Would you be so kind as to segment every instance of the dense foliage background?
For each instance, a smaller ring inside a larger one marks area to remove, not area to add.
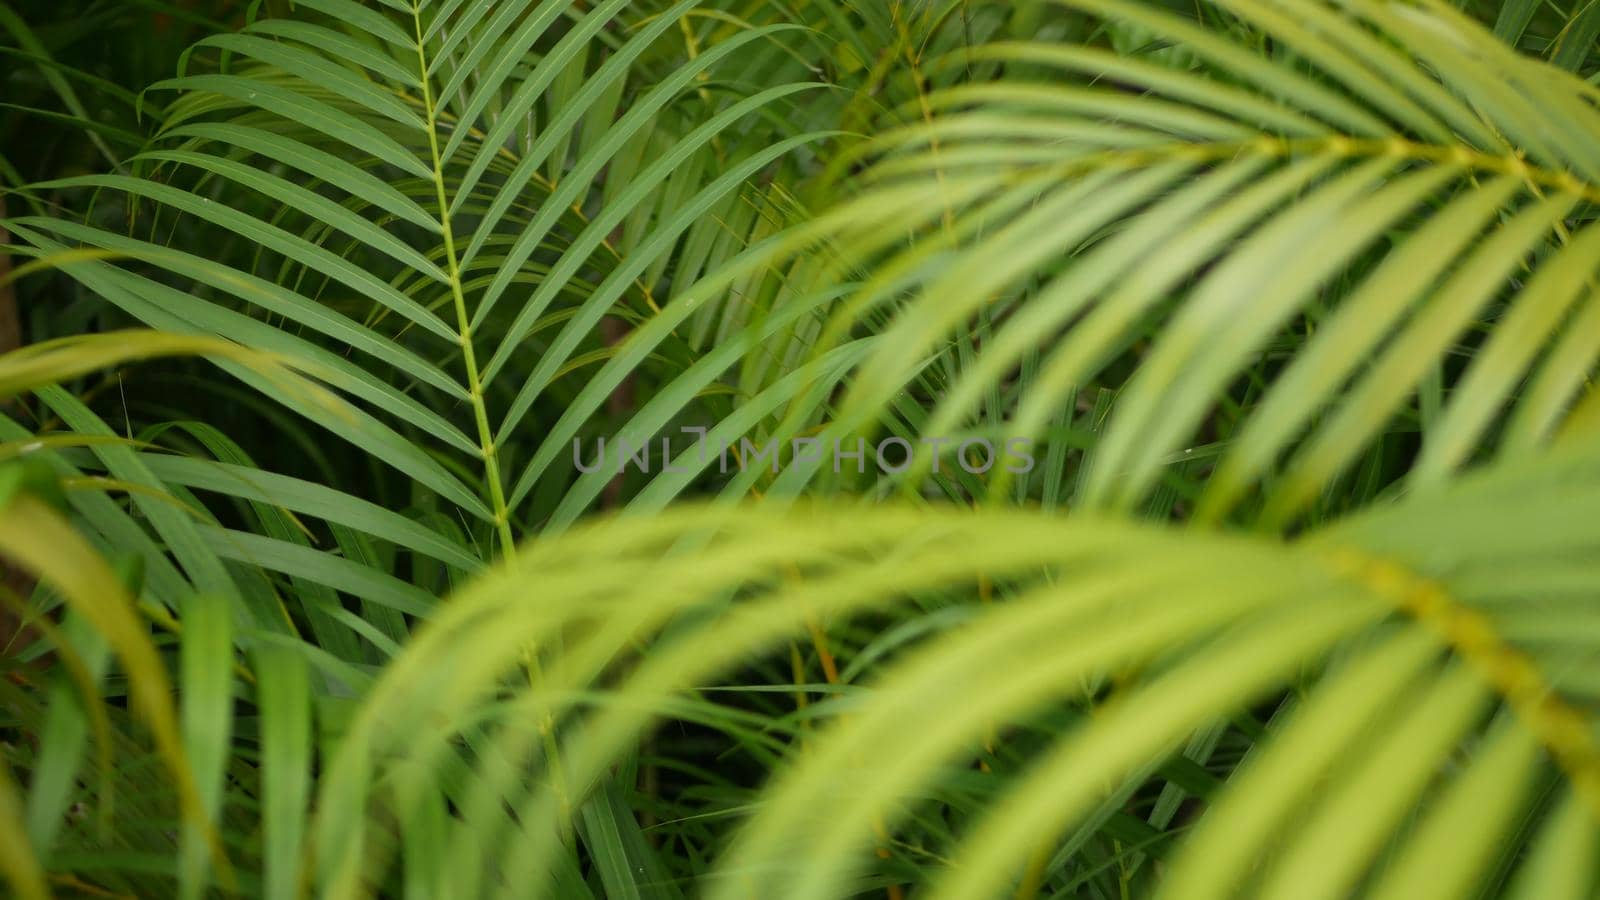
[[[1593,897],[1600,882],[1600,399],[1592,385],[1600,355],[1600,4],[1423,0],[254,0],[0,1],[0,554],[5,561],[0,869],[16,896],[775,897]]]

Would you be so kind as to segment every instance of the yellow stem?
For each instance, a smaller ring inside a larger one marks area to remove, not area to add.
[[[503,555],[508,559],[515,559],[515,541],[510,527],[509,514],[499,469],[497,451],[488,419],[486,404],[473,344],[470,323],[454,241],[436,126],[437,116],[428,69],[419,7],[413,7],[419,69],[437,199],[440,215],[440,224],[450,286],[458,323],[458,337],[462,352],[470,400],[477,428],[492,512]]]
[[[1546,680],[1538,667],[1527,655],[1502,639],[1489,617],[1450,596],[1443,586],[1395,563],[1344,548],[1326,554],[1330,567],[1392,603],[1395,607],[1435,633],[1502,698],[1516,717],[1538,738],[1570,780],[1575,793],[1600,818],[1600,753],[1586,716],[1566,702]]]

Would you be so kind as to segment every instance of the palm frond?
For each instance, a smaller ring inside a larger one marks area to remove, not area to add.
[[[1600,93],[1586,80],[1600,17],[1582,8],[1364,0],[1223,0],[1200,7],[1112,0],[891,4],[620,0],[299,0],[248,7],[236,32],[215,26],[146,92],[115,91],[63,61],[5,4],[0,19],[39,85],[21,99],[96,137],[105,166],[62,165],[19,191],[29,213],[1,219],[21,276],[60,311],[59,338],[1,356],[0,554],[6,557],[5,759],[0,780],[0,870],[19,894],[330,896],[973,896],[1582,897],[1594,893],[1600,760],[1594,724],[1600,405],[1591,383],[1600,360]],[[150,117],[97,120],[74,91],[86,85]],[[73,386],[104,367],[160,359],[129,374]],[[170,360],[198,354],[229,377]]]

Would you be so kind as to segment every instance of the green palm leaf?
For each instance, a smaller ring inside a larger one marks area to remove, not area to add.
[[[205,36],[145,93],[109,92],[150,116],[148,139],[102,172],[60,167],[22,192],[30,214],[0,220],[12,238],[29,297],[60,300],[63,337],[0,356],[1,552],[20,569],[0,597],[41,639],[6,655],[6,767],[0,770],[0,869],[22,896],[69,888],[138,895],[389,896],[1085,896],[1590,896],[1600,797],[1596,626],[1600,317],[1600,105],[1587,72],[1600,19],[1592,10],[1377,0],[1223,0],[1198,8],[1120,0],[944,3],[298,0],[249,6],[237,31]],[[140,139],[91,115],[73,85],[105,91],[0,3],[16,52],[87,135]],[[108,366],[197,354],[229,376],[168,360],[81,387],[67,385]]]

